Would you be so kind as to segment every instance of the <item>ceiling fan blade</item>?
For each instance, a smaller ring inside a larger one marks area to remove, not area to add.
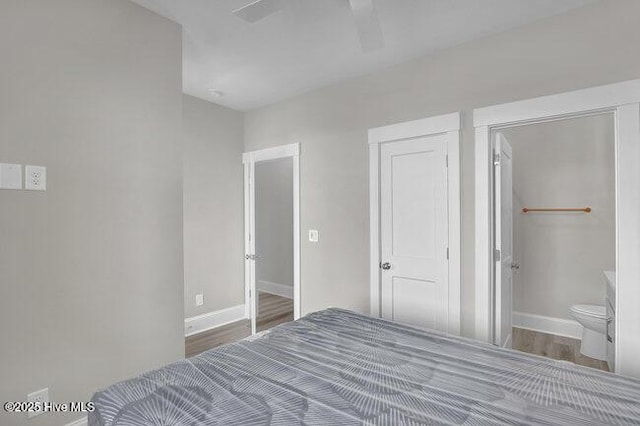
[[[362,48],[365,53],[376,50],[384,47],[384,39],[381,26],[377,16],[377,12],[372,0],[349,0],[359,36]]]
[[[249,4],[233,11],[232,13],[238,17],[248,22],[253,23],[258,21],[282,9],[286,4],[286,0],[256,0]]]

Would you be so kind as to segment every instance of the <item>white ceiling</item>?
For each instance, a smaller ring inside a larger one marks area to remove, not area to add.
[[[253,24],[248,23],[232,15],[232,11],[254,0],[132,0],[137,3],[184,25],[183,88],[185,93],[232,108],[245,111],[266,105],[310,90],[342,81],[351,77],[365,74],[470,40],[519,26],[597,1],[593,0],[374,0],[386,45],[384,49],[364,54],[361,49],[348,0],[286,0],[288,5],[284,9]],[[211,90],[222,92],[224,96],[214,97]]]

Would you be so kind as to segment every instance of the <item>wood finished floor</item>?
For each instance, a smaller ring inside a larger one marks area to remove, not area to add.
[[[186,357],[190,357],[215,347],[243,339],[251,334],[251,324],[249,320],[241,320],[215,329],[194,335],[185,338],[185,351]],[[280,296],[259,292],[259,299],[258,314],[256,325],[258,332],[266,330],[282,323],[293,321],[293,303],[292,299],[288,299]]]
[[[606,362],[587,357],[580,353],[580,340],[513,327],[512,332],[512,348],[521,351],[560,360],[569,361],[580,365],[605,371],[609,371],[608,366]]]
[[[259,292],[258,314],[256,324],[257,332],[269,329],[277,325],[287,322],[293,321],[293,300],[283,297],[267,293]]]

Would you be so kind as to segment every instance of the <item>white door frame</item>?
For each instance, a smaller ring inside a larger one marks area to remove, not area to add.
[[[370,129],[368,133],[369,153],[370,232],[370,316],[381,317],[381,275],[379,267],[380,258],[380,147],[382,143],[394,142],[407,139],[443,134],[447,134],[448,168],[449,272],[449,322],[448,332],[452,334],[460,334],[460,298],[461,252],[460,197],[460,172],[459,165],[460,113],[453,113],[444,115]]]
[[[255,226],[255,210],[252,206],[252,200],[255,200],[255,185],[250,185],[254,178],[255,163],[263,161],[292,157],[293,163],[293,281],[293,292],[294,320],[300,319],[300,188],[299,161],[300,143],[294,143],[260,150],[243,153],[244,177],[244,231],[245,255],[255,255],[255,238],[251,238],[251,231]],[[255,261],[245,260],[245,316],[252,320],[252,334],[255,334],[255,316],[253,298],[256,297]]]
[[[474,110],[475,147],[475,310],[476,339],[488,342],[491,335],[492,313],[491,307],[493,230],[492,225],[492,177],[491,166],[492,132],[501,128],[606,112],[612,112],[615,120],[616,172],[616,260],[617,282],[615,334],[615,364],[616,372],[640,378],[640,364],[637,360],[640,353],[640,310],[637,305],[640,298],[640,202],[640,79],[624,82],[482,108]]]

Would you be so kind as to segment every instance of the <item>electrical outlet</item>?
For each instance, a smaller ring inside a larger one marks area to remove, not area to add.
[[[202,306],[204,303],[204,299],[203,294],[198,294],[195,296],[195,300],[196,306]]]
[[[27,165],[25,167],[25,189],[29,190],[33,190],[46,191],[46,167]]]
[[[34,411],[28,411],[28,418],[30,418],[37,416],[44,413],[44,403],[48,403],[49,399],[48,388],[45,388],[40,390],[33,392],[27,395],[27,402],[35,402],[38,407],[34,407]]]

